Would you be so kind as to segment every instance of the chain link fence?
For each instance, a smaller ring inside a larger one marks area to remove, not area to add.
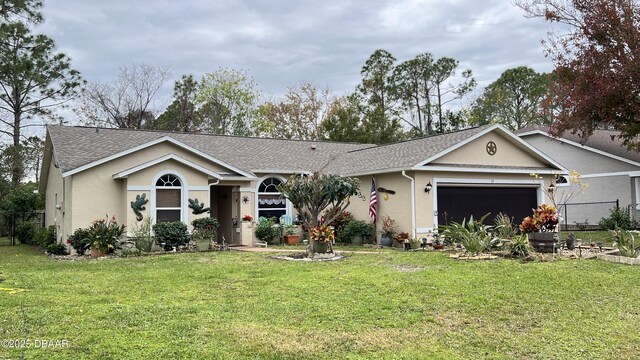
[[[0,245],[17,245],[16,232],[18,226],[24,223],[31,223],[36,231],[37,231],[45,227],[45,213],[41,209],[26,213],[16,213],[8,214],[0,211]]]
[[[572,231],[601,230],[599,223],[602,218],[608,217],[613,209],[620,209],[619,199],[614,201],[594,202],[559,204],[559,210],[563,218],[561,228],[566,231]]]

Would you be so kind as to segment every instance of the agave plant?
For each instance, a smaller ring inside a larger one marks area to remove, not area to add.
[[[485,219],[491,214],[487,213],[478,220],[475,220],[471,215],[469,219],[463,219],[462,223],[451,222],[451,225],[442,226],[441,231],[447,241],[463,244],[466,252],[476,254],[488,250],[493,250],[501,246],[501,240],[493,234],[493,227],[489,226],[484,223]]]
[[[612,231],[613,235],[614,243],[613,245],[617,247],[621,256],[636,258],[640,255],[640,243],[636,243],[634,235],[630,232],[616,227],[616,229]]]

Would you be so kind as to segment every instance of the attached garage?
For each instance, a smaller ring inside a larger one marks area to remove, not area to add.
[[[473,215],[474,219],[478,219],[490,212],[485,222],[492,225],[496,216],[502,212],[513,218],[516,224],[524,217],[530,215],[532,211],[539,203],[539,192],[540,186],[504,185],[454,184],[438,184],[436,193],[438,224],[442,225],[454,222],[460,223],[464,219]]]

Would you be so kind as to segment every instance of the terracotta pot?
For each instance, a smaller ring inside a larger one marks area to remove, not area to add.
[[[96,248],[92,248],[91,251],[91,256],[92,258],[96,258],[100,257],[105,256],[105,252],[101,250]]]
[[[286,244],[290,245],[294,245],[299,243],[300,241],[300,236],[298,235],[286,235],[284,236]]]
[[[434,249],[435,250],[441,250],[445,248],[445,244],[432,244],[432,246]]]

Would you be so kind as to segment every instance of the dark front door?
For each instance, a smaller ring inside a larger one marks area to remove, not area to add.
[[[474,219],[479,219],[487,213],[491,213],[484,222],[492,225],[496,216],[501,212],[513,218],[514,224],[519,224],[524,217],[531,215],[532,211],[537,205],[537,189],[530,187],[495,187],[491,186],[481,187],[451,186],[438,186],[437,193],[437,203],[438,225],[446,225],[453,221],[459,223],[473,215]]]

